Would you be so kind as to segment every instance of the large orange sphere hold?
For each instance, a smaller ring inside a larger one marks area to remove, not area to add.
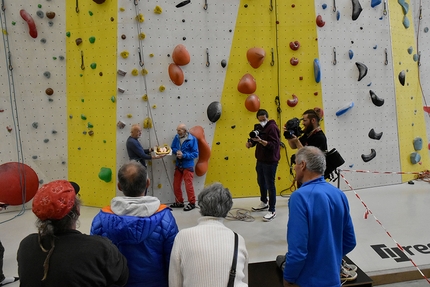
[[[260,108],[260,100],[258,96],[254,94],[250,94],[245,101],[245,106],[248,111],[253,112],[257,112]]]
[[[184,80],[184,74],[181,68],[177,65],[173,63],[172,62],[169,66],[168,70],[169,76],[172,81],[175,85],[180,86],[183,84]]]
[[[188,131],[196,138],[198,142],[199,154],[198,160],[195,166],[195,172],[197,176],[202,176],[207,173],[208,167],[208,162],[210,158],[211,152],[210,147],[207,141],[206,141],[203,127],[199,126],[194,126]]]
[[[256,68],[260,67],[263,62],[265,58],[266,53],[265,53],[264,49],[260,48],[250,48],[247,52],[247,58],[249,63],[252,67],[256,69]]]
[[[172,54],[172,58],[175,64],[179,65],[180,66],[187,65],[190,61],[190,55],[185,46],[181,44],[178,44],[174,49]]]
[[[14,162],[9,162],[4,164],[0,165],[0,202],[10,205],[20,205],[29,201],[33,198],[37,191],[39,186],[39,180],[37,175],[33,169],[27,165],[22,163]]]
[[[251,94],[255,92],[256,90],[256,81],[253,76],[247,73],[247,74],[244,75],[239,82],[238,86],[238,90],[240,93],[247,94]]]

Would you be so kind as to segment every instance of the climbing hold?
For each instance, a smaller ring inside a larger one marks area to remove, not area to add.
[[[416,137],[413,141],[414,150],[417,151],[421,150],[423,145],[423,141],[421,137]]]
[[[38,157],[39,156],[36,155],[32,156],[32,159],[37,159]]]
[[[383,132],[378,133],[377,134],[373,128],[369,131],[368,135],[369,137],[370,138],[376,140],[380,140],[383,134]]]
[[[427,27],[426,28],[425,26],[424,31],[426,34],[429,30],[429,28]]]
[[[188,0],[184,0],[186,1],[183,1],[176,5],[176,8],[179,8],[184,6],[190,3],[192,1]]]
[[[52,134],[57,134],[57,131],[56,130],[52,130]]]
[[[37,129],[38,127],[38,122],[33,122],[32,125],[33,128]]]
[[[151,118],[149,117],[148,117],[144,119],[143,124],[143,128],[146,129],[151,129],[153,127],[153,123]]]
[[[51,28],[54,24],[54,22],[52,21],[48,21],[48,24]]]
[[[144,101],[148,101],[148,97],[146,93],[145,95],[142,96],[142,100]]]
[[[374,158],[376,157],[376,151],[373,149],[371,149],[371,153],[367,155],[363,154],[362,153],[361,157],[364,162],[368,162]]]
[[[318,27],[322,27],[326,24],[325,23],[323,20],[321,15],[318,15],[316,19],[316,23]]]
[[[125,40],[126,39],[126,35],[124,34],[122,34],[121,37],[121,39]]]
[[[362,63],[358,62],[356,62],[356,65],[359,71],[359,74],[358,81],[362,81],[360,80],[363,79],[367,74],[368,69],[367,66]]]
[[[208,106],[207,111],[207,115],[209,120],[213,123],[215,123],[221,117],[222,109],[221,103],[217,101],[214,101]]]
[[[121,52],[121,57],[125,59],[128,58],[129,54],[129,52],[128,51],[125,51]]]
[[[292,95],[293,99],[288,99],[287,101],[287,105],[291,107],[293,107],[297,105],[298,101],[298,99],[296,95],[294,94]]]
[[[48,143],[49,141],[49,139],[44,139],[44,143]]]
[[[43,11],[39,10],[36,12],[36,15],[40,18],[44,18],[44,15]]]
[[[290,64],[294,66],[298,65],[299,61],[299,59],[295,57],[292,57],[290,60]]]
[[[46,39],[44,38],[43,38],[39,41],[44,44],[46,43]]]
[[[381,4],[381,0],[371,0],[371,7],[373,8],[380,4]]]
[[[416,54],[413,55],[413,59],[416,63],[417,62],[419,58],[420,57]]]
[[[96,69],[97,65],[96,63],[91,63],[90,66],[92,69]]]
[[[295,51],[299,49],[300,47],[300,43],[297,41],[293,41],[295,42],[290,42],[289,45],[290,49]]]
[[[11,132],[12,131],[12,127],[8,126],[6,128],[8,132]]]
[[[134,68],[131,73],[133,76],[137,76],[139,73],[138,69]]]
[[[403,87],[405,84],[405,71],[403,70],[400,72],[398,77],[401,84]]]
[[[426,113],[430,114],[430,106],[423,106],[423,107],[424,112],[428,112]]]
[[[53,95],[54,92],[52,88],[47,88],[45,91],[46,94],[50,96]]]
[[[0,202],[10,205],[20,205],[31,200],[37,192],[39,185],[39,180],[37,175],[35,171],[29,166],[25,164],[17,162],[8,162],[0,165],[0,186],[2,187],[0,190]]]
[[[410,22],[407,16],[405,15],[403,19],[403,24],[406,29],[410,27]]]
[[[86,120],[88,118],[83,114],[81,114],[81,118],[82,120]]]
[[[264,49],[260,48],[254,48],[256,47],[248,49],[247,54],[247,58],[248,62],[252,67],[256,69],[261,66],[265,58],[265,56],[266,54]]]
[[[98,175],[99,179],[100,179],[106,182],[110,182],[112,179],[112,170],[109,168],[103,167],[102,166]]]
[[[416,164],[420,162],[421,158],[420,154],[416,152],[414,152],[410,154],[410,159],[412,164]]]
[[[92,123],[88,122],[87,125],[88,128],[93,128],[94,127]]]
[[[349,50],[348,55],[349,55],[349,59],[352,59],[354,55],[353,51],[351,50]]]
[[[154,9],[154,13],[157,14],[161,14],[162,12],[162,8],[161,7],[157,5]]]
[[[327,8],[327,4],[323,3],[325,4],[322,4],[322,8],[325,10]]]
[[[198,160],[195,166],[195,172],[197,176],[202,176],[207,173],[208,167],[208,162],[211,154],[211,150],[209,145],[205,137],[204,131],[203,127],[199,126],[194,126],[188,131],[195,137],[196,137],[198,143],[199,155]]]
[[[164,85],[160,85],[159,90],[160,92],[164,92],[165,90],[165,86]]]
[[[75,41],[76,45],[80,45],[82,43],[82,39],[81,38],[77,38]]]
[[[175,85],[180,86],[183,84],[184,80],[184,74],[181,68],[177,65],[173,63],[171,63],[168,68],[168,70],[169,76],[171,80]]]
[[[88,130],[88,135],[93,136],[94,135],[94,131],[90,130],[89,132]]]
[[[316,83],[319,83],[321,79],[321,73],[320,64],[318,59],[314,59],[313,65],[314,71],[314,75]]]
[[[340,109],[336,112],[336,116],[340,116],[344,114],[348,111],[354,107],[354,102],[351,102],[347,104],[347,105]]]
[[[253,112],[257,112],[260,108],[260,100],[258,96],[254,94],[252,94],[248,96],[245,101],[245,106],[248,111]]]
[[[49,71],[47,71],[43,73],[44,76],[49,79],[51,75]]]
[[[224,69],[227,65],[227,62],[224,58],[221,62],[221,65]]]
[[[124,93],[125,91],[125,89],[118,87],[117,89],[120,93]]]
[[[46,14],[47,18],[51,19],[55,18],[55,14],[56,16],[55,12],[50,11],[46,12]]]
[[[398,2],[401,6],[403,11],[403,14],[406,15],[408,13],[409,9],[409,4],[404,0],[398,0]]]
[[[104,0],[93,0],[95,3],[100,4],[104,3],[106,1]]]
[[[340,11],[336,11],[336,20],[339,21],[340,19]]]
[[[141,34],[140,32],[138,36],[139,40],[144,40],[146,37],[145,33],[141,32]]]
[[[363,10],[359,1],[360,0],[352,0],[353,7],[352,12],[352,19],[353,21],[357,20],[359,16],[362,11]]]
[[[178,44],[174,49],[172,55],[172,60],[173,60],[175,64],[180,66],[187,65],[190,61],[190,55],[185,46],[181,44]]]
[[[91,44],[95,43],[96,38],[93,36],[92,35],[89,39],[89,41]]]
[[[256,81],[254,77],[251,74],[247,73],[241,78],[238,84],[238,86],[237,88],[240,93],[247,94],[251,94],[255,92],[256,90]]]
[[[146,76],[148,74],[148,70],[144,68],[141,70],[141,75],[144,76]]]
[[[109,99],[113,102],[111,103],[115,103],[116,101],[116,100],[115,96],[113,96]]]
[[[121,76],[125,76],[127,72],[119,69],[117,72],[117,74]]]
[[[411,45],[407,50],[409,54],[412,54],[413,50],[413,48]]]
[[[29,29],[29,33],[32,38],[37,38],[37,34],[38,35],[35,23],[31,15],[23,9],[21,9],[20,12],[20,16],[27,22]]]
[[[384,99],[380,98],[371,90],[369,90],[370,96],[372,101],[374,105],[379,107],[383,105],[384,103]]]

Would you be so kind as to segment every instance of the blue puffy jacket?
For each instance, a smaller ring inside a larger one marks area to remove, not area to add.
[[[117,246],[120,251],[127,259],[129,270],[129,278],[128,283],[124,286],[166,287],[168,287],[168,271],[171,251],[175,237],[178,232],[177,224],[170,209],[166,205],[161,205],[158,211],[154,214],[148,217],[126,216],[119,216],[113,213],[109,207],[105,207],[97,214],[93,220],[90,233],[107,237]]]

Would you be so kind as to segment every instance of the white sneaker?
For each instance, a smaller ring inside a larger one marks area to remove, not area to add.
[[[269,222],[269,221],[273,220],[276,216],[276,212],[272,212],[270,211],[263,217],[263,221]]]
[[[350,271],[346,270],[342,265],[341,269],[340,276],[341,281],[352,281],[356,279],[357,277],[357,273],[354,271]]]
[[[260,211],[267,210],[268,208],[268,204],[263,202],[259,202],[261,203],[256,207],[252,207],[252,211]]]
[[[352,264],[348,264],[343,258],[342,260],[342,268],[343,266],[346,270],[351,271],[355,271],[353,272],[357,271],[357,266]]]

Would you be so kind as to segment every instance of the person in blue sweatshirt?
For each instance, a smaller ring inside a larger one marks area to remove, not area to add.
[[[284,286],[319,287],[336,287],[341,286],[341,279],[339,275],[342,258],[356,247],[356,239],[347,198],[343,192],[324,180],[323,176],[326,164],[324,154],[318,147],[306,146],[297,151],[295,169],[297,181],[302,183],[301,187],[292,193],[288,203],[289,211],[289,216],[287,228],[287,235],[288,249],[283,274]]]

